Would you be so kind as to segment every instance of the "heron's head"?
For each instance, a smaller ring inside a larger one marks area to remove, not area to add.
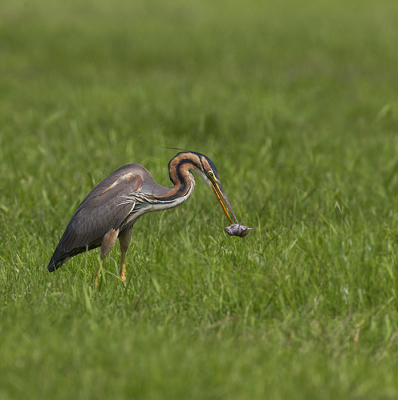
[[[232,217],[236,223],[238,223],[235,215],[225,193],[220,181],[217,170],[213,162],[205,155],[195,152],[180,152],[169,164],[178,164],[187,163],[192,164],[189,169],[198,174],[215,195],[228,219],[229,223],[233,223]]]

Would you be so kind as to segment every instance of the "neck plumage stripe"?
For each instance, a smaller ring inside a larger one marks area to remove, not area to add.
[[[180,204],[188,199],[192,193],[195,186],[195,179],[189,171],[200,168],[193,159],[182,157],[177,159],[177,156],[169,163],[169,173],[171,181],[174,183],[174,187],[170,191],[163,195],[154,197],[155,203],[173,204],[172,206]]]

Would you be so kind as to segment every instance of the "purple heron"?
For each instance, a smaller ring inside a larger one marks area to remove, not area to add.
[[[205,155],[194,152],[179,152],[169,163],[169,173],[170,179],[174,186],[170,188],[162,186],[156,183],[149,171],[139,164],[131,164],[121,167],[96,186],[81,203],[70,220],[52,256],[47,269],[51,272],[56,270],[70,258],[81,253],[101,246],[100,263],[94,282],[96,286],[103,262],[119,237],[121,252],[120,280],[126,285],[125,262],[134,223],[145,213],[164,210],[178,206],[187,200],[191,195],[195,186],[195,178],[192,172],[197,173],[214,193],[230,223],[232,223],[231,215],[237,224],[235,215],[221,185],[216,167],[212,161]]]

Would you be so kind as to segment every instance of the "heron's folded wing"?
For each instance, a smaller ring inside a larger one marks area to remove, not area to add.
[[[64,253],[68,253],[78,248],[89,246],[101,241],[102,237],[112,229],[118,229],[128,217],[134,211],[135,203],[132,199],[132,195],[140,190],[142,183],[141,177],[135,173],[128,170],[121,174],[112,174],[91,191],[78,208],[71,219],[57,247],[60,250]]]

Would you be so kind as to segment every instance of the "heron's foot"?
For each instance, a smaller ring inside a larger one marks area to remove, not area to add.
[[[119,276],[124,286],[126,286],[126,276],[124,272],[125,271],[122,271]]]
[[[103,258],[101,258],[101,262],[99,267],[94,278],[93,284],[93,288],[97,288],[98,287],[99,279],[99,278],[101,274],[102,268]]]

